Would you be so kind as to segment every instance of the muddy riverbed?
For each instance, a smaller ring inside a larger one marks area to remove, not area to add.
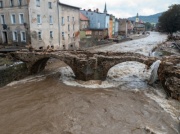
[[[34,76],[30,76],[22,80],[13,82],[4,87],[0,88],[0,133],[5,134],[146,134],[150,133],[159,134],[178,134],[180,126],[179,122],[180,110],[180,103],[177,101],[170,98],[167,101],[164,91],[159,83],[154,84],[153,86],[149,86],[147,82],[150,76],[150,70],[146,70],[143,64],[135,62],[125,62],[115,66],[109,70],[107,78],[105,82],[95,81],[84,82],[75,80],[70,68],[62,62],[54,59],[51,59],[43,72]]]

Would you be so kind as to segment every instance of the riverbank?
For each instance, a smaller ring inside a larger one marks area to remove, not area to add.
[[[141,34],[142,35],[138,34],[136,35],[132,35],[126,38],[120,40],[116,43],[121,43],[133,40],[135,40],[148,37],[150,34],[143,34],[145,35]],[[115,42],[111,42],[113,43],[106,44],[95,46],[90,47],[86,48],[81,49],[83,50],[92,50],[104,47],[110,46],[114,44],[115,44]]]

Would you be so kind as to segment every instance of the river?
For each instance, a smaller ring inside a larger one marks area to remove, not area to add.
[[[159,83],[149,86],[147,82],[150,75],[150,70],[146,70],[143,64],[135,62],[125,62],[115,66],[109,70],[106,81],[91,81],[85,82],[75,80],[72,70],[64,63],[55,59],[50,59],[45,70],[39,74],[31,76],[19,81],[12,82],[6,86],[0,88],[0,134],[146,134],[150,133],[159,134],[178,134],[180,125],[179,122],[180,110],[180,104],[175,100],[166,98],[164,91]],[[158,44],[166,40],[167,35],[152,32],[150,36],[145,38],[121,43],[97,49],[99,51],[128,51],[141,53],[146,55]]]

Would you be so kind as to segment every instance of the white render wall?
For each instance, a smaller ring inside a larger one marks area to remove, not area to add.
[[[79,8],[62,4],[60,4],[59,9],[60,27],[60,43],[61,41],[60,49],[72,50],[76,50],[79,49],[80,33],[80,12]],[[62,24],[62,16],[64,19],[64,24]],[[62,33],[64,33],[64,38],[62,37]],[[68,24],[70,28],[68,31]],[[68,15],[69,17],[69,22],[68,19]],[[74,28],[73,30],[73,26],[74,24]],[[74,16],[74,21],[73,19]]]
[[[29,5],[29,13],[30,27],[31,39],[31,43],[33,48],[38,49],[42,46],[44,50],[45,48],[46,50],[47,46],[54,46],[55,49],[59,49],[60,48],[59,37],[58,19],[58,13],[57,4],[57,0],[40,0],[40,7],[37,7],[36,4],[36,0],[30,0]],[[37,19],[37,15],[40,15],[41,17],[41,24],[38,24]],[[53,19],[53,24],[50,24],[49,20],[50,22],[49,16],[51,15]],[[38,32],[42,32],[42,41],[38,36]],[[48,4],[48,2],[52,2],[52,9],[49,9]],[[50,38],[50,31],[53,31],[53,38]]]
[[[0,15],[4,15],[5,19],[5,23],[7,27],[7,29],[3,29],[2,21],[0,17],[0,44],[3,44],[4,46],[9,45],[13,45],[24,46],[28,44],[29,42],[29,29],[28,6],[27,0],[23,0],[21,6],[18,5],[18,1],[16,0],[14,0],[13,8],[12,6],[11,8],[10,4],[9,0],[0,0],[3,2],[3,6],[0,10]],[[24,23],[20,24],[19,18],[19,14],[23,14],[24,16]],[[26,41],[21,41],[21,32],[25,32],[26,34]],[[15,41],[13,41],[13,35],[11,34],[16,31],[17,33],[17,38],[19,38]],[[15,15],[15,24],[12,24],[11,17],[12,14]],[[4,37],[3,32],[7,33],[7,43],[5,43],[5,41]]]

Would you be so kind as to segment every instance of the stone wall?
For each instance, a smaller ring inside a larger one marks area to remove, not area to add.
[[[20,63],[22,64],[18,64],[11,66],[5,67],[0,69],[0,87],[3,86],[4,86],[9,83],[13,81],[18,80],[27,76],[28,74],[27,68],[25,63]]]
[[[159,68],[158,71],[159,78],[169,98],[170,97],[171,97],[180,101],[180,57],[176,56],[169,56],[171,57],[167,57],[163,58],[162,63],[161,63]]]

